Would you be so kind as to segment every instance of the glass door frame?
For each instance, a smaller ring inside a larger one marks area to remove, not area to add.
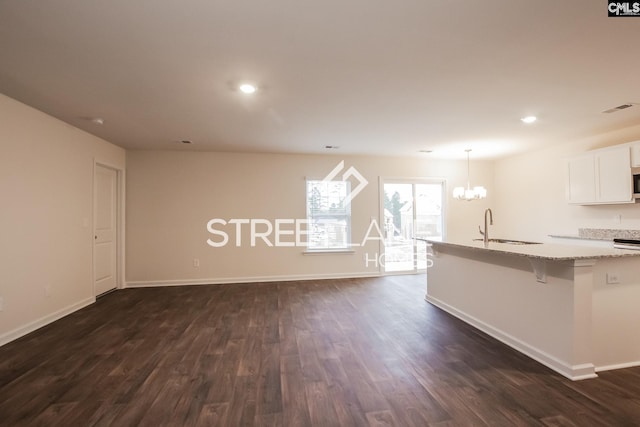
[[[381,227],[384,227],[385,210],[384,201],[384,184],[408,184],[412,185],[413,234],[415,238],[417,209],[416,196],[416,184],[439,184],[442,188],[441,213],[442,223],[442,239],[446,239],[447,229],[447,184],[446,179],[433,177],[429,178],[419,177],[385,177],[379,176],[379,208],[381,223]],[[412,270],[402,270],[390,272],[385,271],[384,263],[380,263],[379,268],[381,275],[395,275],[424,273],[426,269],[419,269],[416,257],[417,251],[417,240],[413,237],[413,253],[414,257]],[[381,255],[381,259],[385,259],[386,249],[384,239],[381,239],[379,245],[379,252]]]

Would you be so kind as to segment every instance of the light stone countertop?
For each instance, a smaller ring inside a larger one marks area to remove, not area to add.
[[[622,229],[607,229],[585,228],[579,228],[577,235],[572,234],[568,235],[562,234],[550,234],[549,236],[553,238],[572,239],[587,241],[595,241],[612,242],[615,238],[640,240],[640,230]]]
[[[552,238],[565,239],[570,239],[588,241],[608,242],[612,242],[612,239],[603,238],[585,237],[578,235],[568,235],[552,234],[547,235]]]
[[[462,248],[477,251],[485,251],[532,258],[559,261],[624,257],[640,256],[640,250],[633,250],[619,249],[611,247],[597,247],[546,243],[527,245],[515,245],[513,244],[490,242],[486,248],[483,241],[473,241],[475,237],[463,238],[448,238],[443,241],[434,240],[429,238],[416,237],[417,240],[425,241],[433,245],[434,247],[443,246]]]

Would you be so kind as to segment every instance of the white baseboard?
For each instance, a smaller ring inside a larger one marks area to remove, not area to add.
[[[379,277],[382,275],[378,272],[358,272],[354,273],[339,273],[296,275],[266,276],[237,277],[199,279],[169,280],[143,281],[132,281],[126,282],[125,288],[156,287],[182,286],[191,285],[209,285],[226,284],[249,283],[278,282],[276,281],[300,281],[313,280],[336,279],[358,278]]]
[[[35,320],[25,325],[8,332],[0,335],[0,347],[23,336],[51,323],[61,318],[92,304],[96,301],[95,297],[90,297],[48,315]]]
[[[636,367],[640,366],[640,361],[635,361],[631,362],[615,364],[601,366],[597,366],[595,369],[596,372],[599,372],[611,370],[622,369]]]
[[[578,365],[571,365],[554,357],[543,351],[514,337],[509,334],[486,323],[451,306],[446,303],[428,295],[424,298],[430,303],[456,317],[473,326],[507,345],[548,367],[562,375],[574,381],[579,380],[593,378],[597,377],[594,365],[590,363]]]

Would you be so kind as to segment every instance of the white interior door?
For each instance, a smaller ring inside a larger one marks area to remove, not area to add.
[[[96,295],[100,295],[117,287],[117,194],[118,189],[117,182],[117,171],[97,164],[95,169],[94,192],[94,283]]]

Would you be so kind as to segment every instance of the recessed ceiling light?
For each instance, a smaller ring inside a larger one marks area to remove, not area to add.
[[[529,116],[521,118],[521,121],[527,124],[529,124],[534,123],[537,119],[537,117],[533,116]]]
[[[95,117],[97,118],[91,118],[90,121],[95,124],[99,125],[103,125],[104,123],[104,119],[99,117]]]
[[[339,146],[331,145],[325,145],[324,148],[327,149],[337,149],[341,148]]]
[[[419,150],[420,153],[424,153],[428,154],[433,152],[433,150]]]
[[[239,86],[239,89],[242,93],[247,94],[252,94],[256,92],[257,90],[256,86],[253,85],[248,83],[244,83]]]
[[[186,139],[184,140],[183,140],[176,141],[183,144],[190,144],[194,143],[190,140],[186,140]]]

